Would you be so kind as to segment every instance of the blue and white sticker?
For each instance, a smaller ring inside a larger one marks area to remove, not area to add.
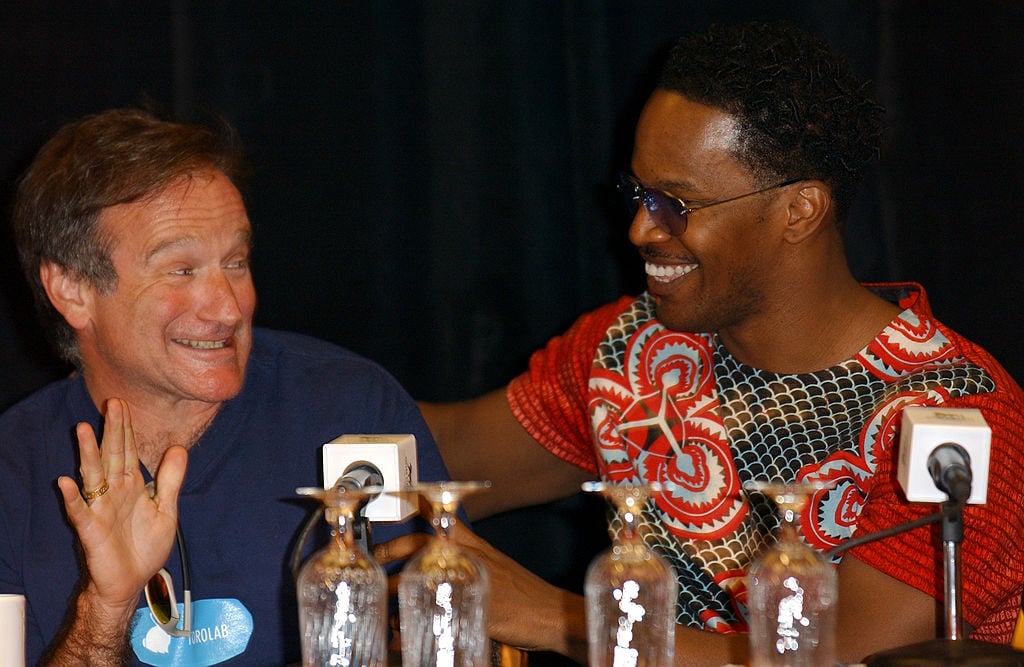
[[[143,663],[157,667],[206,667],[218,664],[243,653],[247,647],[253,631],[252,615],[238,599],[205,599],[193,601],[192,630],[188,637],[172,637],[156,624],[147,606],[135,611],[131,641],[136,657]],[[184,613],[183,604],[178,602],[179,618]]]

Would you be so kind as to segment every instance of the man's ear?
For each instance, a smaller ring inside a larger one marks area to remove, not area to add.
[[[51,261],[43,261],[39,269],[41,282],[52,305],[64,318],[73,329],[79,330],[84,328],[91,319],[91,310],[93,291],[91,286],[83,279],[74,275],[63,267]]]
[[[821,229],[823,224],[831,222],[833,214],[831,193],[829,189],[824,183],[814,180],[807,180],[794,185],[795,193],[790,197],[788,210],[789,216],[784,234],[785,240],[792,244],[798,244],[813,236]]]

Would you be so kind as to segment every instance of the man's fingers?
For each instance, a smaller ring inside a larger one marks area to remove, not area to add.
[[[188,454],[186,448],[179,446],[172,446],[165,453],[157,471],[156,480],[156,493],[154,499],[161,510],[166,511],[171,507],[173,516],[177,516],[177,502],[181,487],[183,483],[187,467]]]
[[[480,537],[462,522],[458,522],[452,528],[449,534],[452,541],[465,546],[478,548],[485,548],[489,546],[485,540]]]
[[[131,412],[127,403],[123,401],[116,401],[120,404],[122,416],[121,420],[122,442],[122,466],[121,470],[126,473],[133,474],[138,471],[139,462],[131,416]]]
[[[131,429],[130,424],[126,418],[127,408],[120,399],[110,398],[104,406],[104,433],[101,450],[104,472],[109,477],[125,473],[125,444],[126,432],[130,433]]]
[[[76,433],[79,445],[80,461],[80,474],[82,481],[82,492],[94,492],[102,488],[107,481],[101,456],[94,432],[91,426],[85,423],[81,423],[76,426]],[[57,480],[63,492],[65,487]]]
[[[87,503],[83,498],[79,487],[76,481],[69,477],[65,476],[58,477],[57,483],[62,496],[67,514],[69,519],[76,530],[80,528],[82,523],[87,517]]]
[[[85,503],[81,495],[78,484],[72,478],[65,476],[61,476],[56,480],[66,505],[80,505],[84,507]]]
[[[407,560],[424,547],[430,536],[420,533],[411,533],[374,546],[374,557],[380,564],[386,564],[391,562]]]

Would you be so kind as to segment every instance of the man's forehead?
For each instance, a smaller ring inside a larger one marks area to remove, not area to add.
[[[222,239],[230,239],[235,243],[247,245],[251,243],[252,230],[244,204],[238,191],[224,175],[199,174],[199,178],[181,178],[149,197],[132,202],[113,206],[102,210],[99,220],[102,231],[114,242],[132,237],[147,247],[147,254],[153,252],[155,246],[196,242],[214,235]]]
[[[632,159],[634,172],[649,187],[686,192],[698,190],[707,186],[708,175],[742,166],[735,160],[735,153],[740,137],[739,121],[734,116],[720,109],[702,104],[671,91],[657,90],[649,99],[638,123]]]
[[[186,250],[193,248],[205,247],[211,242],[207,236],[181,229],[181,233],[174,233],[175,230],[166,230],[164,234],[157,235],[150,239],[144,250],[145,258],[148,260],[168,252],[172,252],[177,249]],[[247,228],[239,228],[234,232],[233,240],[226,249],[233,252],[244,249],[249,250],[252,244],[251,230]]]
[[[649,138],[676,144],[682,141],[708,147],[733,147],[740,138],[740,122],[736,116],[722,109],[698,102],[672,91],[656,90],[645,105],[637,126],[638,138]]]

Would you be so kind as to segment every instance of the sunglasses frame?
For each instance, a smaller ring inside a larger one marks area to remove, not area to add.
[[[144,589],[148,607],[155,623],[169,635],[175,637],[188,637],[192,631],[192,599],[188,561],[180,525],[176,529],[176,537],[181,565],[183,588],[183,627],[179,629],[178,624],[182,616],[178,611],[172,576],[166,568],[161,568],[147,583]],[[165,604],[168,613],[162,613]]]
[[[797,178],[781,182],[761,189],[701,205],[690,206],[681,199],[665,191],[646,187],[635,176],[628,172],[620,172],[616,190],[630,202],[629,210],[634,217],[641,207],[645,210],[652,222],[662,231],[674,237],[682,236],[688,224],[689,213],[731,202],[794,184],[807,179]]]

